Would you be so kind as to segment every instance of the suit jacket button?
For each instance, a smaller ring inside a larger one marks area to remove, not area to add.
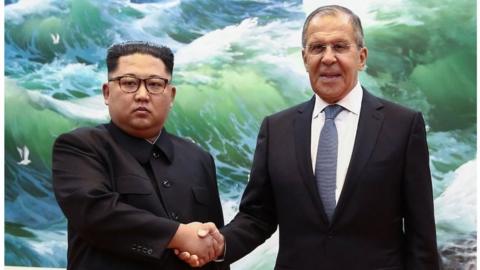
[[[148,249],[147,253],[150,255],[154,252],[153,251],[152,249]]]
[[[158,159],[160,156],[158,152],[154,151],[153,154],[152,153],[154,159]]]
[[[171,182],[167,180],[163,180],[162,182],[162,186],[166,188],[170,188],[172,185],[172,183]]]
[[[172,219],[177,220],[178,222],[179,218],[178,216],[175,212],[171,212],[171,215]]]

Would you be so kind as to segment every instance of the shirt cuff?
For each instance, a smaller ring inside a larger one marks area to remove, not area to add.
[[[224,250],[223,255],[218,257],[215,259],[214,258],[214,262],[224,262],[225,257],[226,253],[226,241],[224,244]]]

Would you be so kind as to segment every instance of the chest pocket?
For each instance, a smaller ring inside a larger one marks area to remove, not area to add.
[[[153,186],[150,179],[137,175],[124,175],[117,177],[116,182],[117,192],[120,194],[119,201],[126,204],[136,208],[145,210],[149,212],[158,216],[166,216],[165,211],[164,213],[163,205],[156,194]]]

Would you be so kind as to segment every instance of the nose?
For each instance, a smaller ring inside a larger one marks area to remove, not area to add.
[[[140,84],[139,88],[135,93],[135,99],[138,100],[147,100],[149,99],[149,95],[148,91],[145,86],[145,82],[140,82]]]
[[[336,54],[332,47],[331,46],[327,46],[325,49],[324,54],[323,52],[322,58],[321,60],[323,64],[327,65],[331,65],[336,62]]]

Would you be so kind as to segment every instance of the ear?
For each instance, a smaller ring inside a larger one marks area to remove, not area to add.
[[[171,96],[170,108],[173,107],[174,100],[176,95],[176,87],[172,85],[171,88],[170,94]]]
[[[108,83],[104,83],[102,86],[102,91],[104,99],[104,103],[108,106],[109,95],[110,95]]]
[[[306,72],[309,72],[308,64],[307,59],[306,53],[304,47],[302,50],[302,57],[305,69],[306,69]]]
[[[362,47],[360,50],[359,54],[360,60],[359,66],[359,70],[364,70],[364,68],[365,68],[368,56],[368,49],[366,47]]]

